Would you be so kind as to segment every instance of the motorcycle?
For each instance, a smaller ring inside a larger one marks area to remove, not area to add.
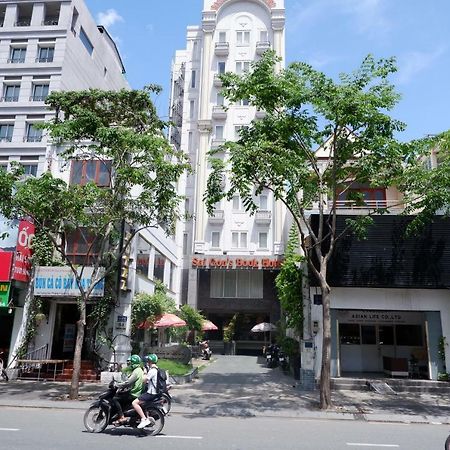
[[[286,371],[288,368],[288,361],[286,355],[283,353],[285,352],[280,351],[278,356],[278,360],[281,367],[283,371]]]
[[[100,433],[104,431],[108,425],[110,425],[118,419],[118,414],[115,406],[112,400],[118,390],[116,383],[113,379],[108,386],[108,390],[99,395],[98,400],[91,404],[85,413],[83,420],[86,430],[92,433]],[[145,414],[150,420],[151,423],[141,430],[149,435],[157,435],[162,431],[165,421],[165,415],[161,397],[153,401],[144,403],[141,406]],[[126,421],[118,426],[124,426],[136,428],[140,421],[140,417],[131,405],[130,403],[123,408]]]
[[[212,352],[207,341],[205,341],[200,343],[201,347],[202,359],[205,360],[210,360],[211,356],[212,356]]]
[[[278,347],[274,346],[269,346],[267,350],[266,351],[266,364],[268,368],[273,368],[277,367],[278,363],[279,354]]]
[[[2,356],[4,353],[5,352],[0,352],[0,379],[4,380],[5,381],[9,381],[9,378],[6,371],[4,367],[4,361],[2,357]]]

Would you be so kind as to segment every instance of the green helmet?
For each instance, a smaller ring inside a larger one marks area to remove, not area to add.
[[[146,360],[152,362],[150,363],[156,364],[158,360],[158,358],[156,354],[148,354],[150,355],[146,356]]]
[[[134,367],[139,366],[141,363],[141,359],[138,355],[134,354],[135,355],[131,355],[130,360],[131,366]]]

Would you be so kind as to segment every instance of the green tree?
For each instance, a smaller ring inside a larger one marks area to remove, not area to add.
[[[211,212],[215,202],[225,197],[230,200],[236,192],[240,195],[247,210],[252,213],[258,209],[254,199],[265,189],[270,190],[277,201],[282,202],[290,213],[298,230],[301,248],[310,271],[320,287],[323,305],[323,340],[320,385],[320,406],[323,410],[332,406],[330,373],[331,351],[330,286],[328,282],[328,264],[339,236],[350,231],[363,235],[373,215],[384,213],[386,209],[375,209],[347,221],[344,233],[336,234],[336,212],[339,195],[344,194],[358,204],[363,204],[364,198],[351,189],[362,185],[375,188],[391,186],[401,179],[405,162],[414,157],[415,145],[400,143],[395,136],[405,128],[404,124],[390,117],[389,113],[400,98],[388,78],[396,69],[394,59],[375,60],[371,55],[365,58],[360,68],[351,74],[342,74],[337,82],[303,62],[294,63],[278,73],[274,70],[278,59],[273,52],[266,52],[262,59],[254,64],[249,72],[241,76],[229,73],[221,76],[224,96],[232,103],[245,98],[256,108],[265,112],[263,120],[254,120],[248,128],[242,128],[238,142],[227,142],[224,146],[228,154],[226,159],[212,158],[212,172],[208,180],[205,199]],[[311,209],[318,216],[318,225],[314,229],[310,220]]]
[[[46,100],[47,105],[56,112],[54,119],[44,125],[54,145],[54,149],[63,166],[78,161],[95,162],[100,176],[96,184],[92,182],[67,185],[62,179],[54,178],[49,171],[38,178],[29,177],[24,180],[18,168],[9,173],[0,172],[0,212],[8,218],[31,217],[40,234],[46,236],[64,264],[70,267],[80,289],[79,316],[74,358],[74,370],[69,394],[70,398],[76,398],[78,394],[82,346],[85,332],[86,316],[86,305],[96,284],[110,274],[117,272],[122,256],[134,237],[141,228],[163,226],[168,233],[172,233],[178,216],[178,206],[181,199],[176,190],[176,183],[181,174],[190,168],[184,155],[173,149],[164,136],[165,123],[158,118],[150,96],[160,88],[151,86],[142,90],[122,90],[118,92],[94,90],[52,93]],[[74,261],[67,253],[66,242],[75,231],[79,234],[87,249],[85,259]],[[94,267],[90,286],[82,286],[81,279],[87,266]],[[125,227],[129,227],[129,232],[124,232]]]

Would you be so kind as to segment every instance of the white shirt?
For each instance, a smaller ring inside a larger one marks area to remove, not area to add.
[[[151,366],[146,376],[148,384],[147,385],[147,393],[152,394],[157,394],[156,386],[157,384],[157,376],[158,372],[156,366]]]

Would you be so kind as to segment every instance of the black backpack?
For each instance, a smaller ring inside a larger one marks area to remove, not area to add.
[[[157,394],[161,394],[167,392],[167,375],[166,371],[159,368],[155,368],[157,369],[157,377],[156,386],[154,386],[157,392]]]

